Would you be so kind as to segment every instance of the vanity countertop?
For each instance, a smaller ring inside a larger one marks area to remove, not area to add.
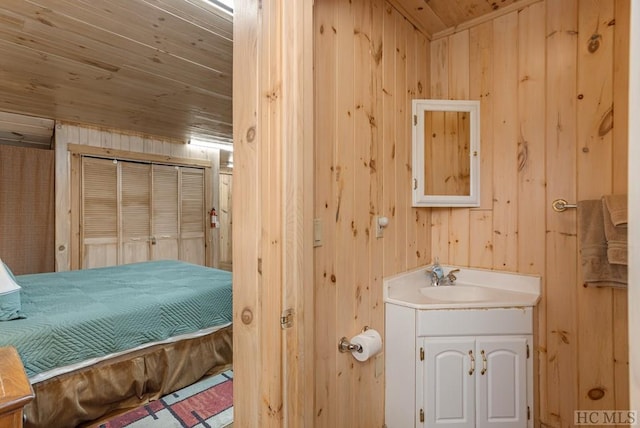
[[[429,266],[425,266],[385,278],[383,282],[384,292],[384,302],[419,309],[465,309],[531,307],[536,305],[540,298],[540,290],[541,282],[540,277],[531,275],[456,266],[442,265],[445,274],[455,269],[461,270],[455,274],[457,279],[453,285],[432,286],[427,271]]]

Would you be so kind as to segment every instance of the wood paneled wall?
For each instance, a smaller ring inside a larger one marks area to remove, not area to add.
[[[544,293],[536,311],[536,426],[572,427],[575,409],[628,409],[627,291],[582,287],[575,210],[558,213],[551,209],[552,200],[563,197],[570,202],[626,192],[627,170],[628,0],[546,0],[478,23],[461,31],[444,31],[429,41],[383,0],[321,1],[315,3],[315,58],[316,176],[315,215],[322,223],[322,245],[315,249],[316,372],[315,414],[316,426],[382,426],[384,389],[379,367],[384,357],[362,364],[336,350],[339,337],[353,335],[366,325],[383,331],[382,277],[428,263],[434,255],[444,263],[542,275]],[[410,207],[410,100],[414,98],[475,99],[481,101],[481,207],[470,209],[414,209]],[[391,218],[382,238],[376,239],[373,232],[376,214]]]
[[[628,409],[627,302],[626,290],[582,287],[575,209],[559,213],[552,211],[551,202],[559,197],[569,200],[598,199],[605,194],[626,193],[627,169],[628,13],[628,0],[546,0],[456,33],[435,36],[431,43],[431,97],[481,100],[482,203],[479,209],[432,209],[431,254],[450,264],[538,274],[543,278],[543,295],[537,310],[536,334],[537,346],[536,412],[540,426],[572,426],[575,409]]]
[[[233,249],[234,395],[235,425],[239,427],[313,427],[313,325],[313,200],[313,0],[237,0],[234,4],[234,77],[233,102],[234,135],[233,210],[235,216]]]
[[[71,249],[73,240],[78,238],[73,236],[71,216],[78,208],[72,206],[71,193],[71,157],[68,149],[69,145],[76,145],[115,150],[125,153],[129,152],[148,155],[157,161],[159,155],[171,164],[171,158],[189,159],[210,161],[211,169],[209,188],[213,190],[206,200],[217,207],[219,195],[219,149],[205,149],[185,144],[145,137],[137,133],[120,130],[100,128],[64,122],[56,123],[55,132],[55,202],[56,206],[55,231],[55,267],[57,272],[71,269],[72,265]],[[207,262],[217,267],[218,259],[218,245],[213,245],[211,259]],[[207,245],[218,241],[218,229],[209,229],[210,234],[207,238]]]
[[[629,77],[629,117],[640,117],[640,54],[640,5],[636,2],[630,5],[630,52]],[[629,323],[630,385],[630,409],[640,409],[640,343],[637,339],[640,335],[640,311],[629,311]],[[629,233],[630,264],[629,271],[629,305],[640,302],[640,227],[635,226],[635,222],[630,226]],[[629,168],[629,217],[634,220],[640,218],[640,168]],[[640,121],[629,121],[629,141],[640,141]],[[630,144],[628,155],[630,161],[640,159],[640,144]]]
[[[380,427],[383,423],[384,378],[383,373],[384,355],[360,364],[349,354],[340,354],[336,347],[341,336],[352,337],[366,325],[384,332],[384,311],[382,299],[382,277],[429,263],[430,231],[429,209],[411,209],[411,99],[427,97],[429,76],[428,40],[384,0],[321,0],[314,4],[315,82],[315,217],[322,222],[322,245],[315,249],[315,358],[316,374],[314,427]],[[389,217],[389,223],[382,238],[375,238],[374,220],[377,215]]]

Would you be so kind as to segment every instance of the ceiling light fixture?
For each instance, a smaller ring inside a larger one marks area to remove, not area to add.
[[[233,152],[233,143],[218,142],[210,141],[206,141],[194,139],[190,139],[188,144],[195,146],[209,148],[213,148],[226,151]]]
[[[209,3],[230,14],[233,15],[234,7],[234,0],[204,0]]]

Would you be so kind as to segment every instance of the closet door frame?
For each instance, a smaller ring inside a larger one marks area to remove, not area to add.
[[[119,161],[141,162],[204,169],[204,189],[205,193],[204,206],[209,207],[215,206],[213,198],[214,175],[212,171],[213,167],[211,161],[200,159],[193,159],[126,151],[74,144],[68,144],[71,160],[70,180],[71,184],[71,210],[70,214],[71,228],[70,246],[71,256],[71,270],[81,269],[82,241],[81,231],[80,227],[82,203],[82,156],[99,158],[112,159]],[[214,240],[214,230],[205,225],[205,266],[216,267],[213,244]]]

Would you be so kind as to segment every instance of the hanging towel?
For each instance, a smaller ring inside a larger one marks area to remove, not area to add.
[[[583,279],[586,285],[593,286],[627,287],[627,266],[609,263],[607,256],[607,246],[604,228],[603,204],[601,200],[586,200],[578,202],[578,232]]]
[[[614,226],[618,226],[627,225],[627,200],[628,198],[626,194],[622,195],[607,195],[603,197],[603,202],[610,215],[612,222]]]
[[[602,198],[603,213],[604,219],[604,229],[607,247],[607,256],[609,263],[616,264],[627,265],[628,260],[627,257],[628,252],[627,247],[627,234],[626,195],[610,195]]]

